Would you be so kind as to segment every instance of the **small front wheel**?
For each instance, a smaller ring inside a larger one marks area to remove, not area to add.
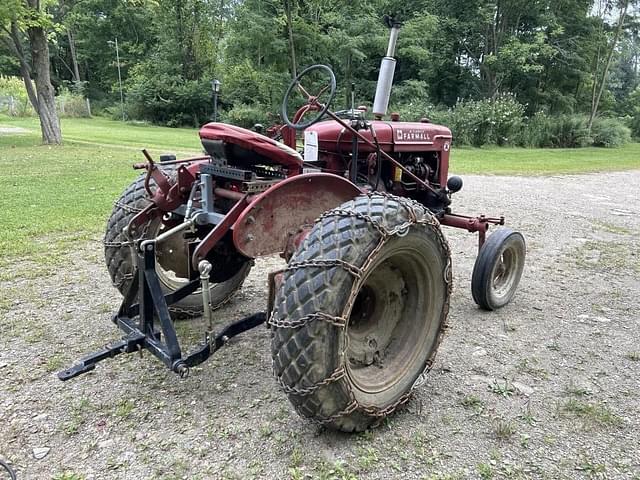
[[[524,268],[526,249],[524,237],[520,233],[506,228],[497,231],[488,237],[481,249],[476,260],[472,276],[472,295],[474,300],[483,310],[495,310],[504,306],[509,303],[515,294]]]

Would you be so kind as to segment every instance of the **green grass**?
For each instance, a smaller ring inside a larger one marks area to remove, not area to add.
[[[201,148],[196,129],[172,128],[154,126],[142,123],[126,123],[100,118],[90,119],[62,119],[63,140],[65,144],[99,144],[113,148],[122,147],[126,149],[138,150],[145,148],[159,152],[200,152]],[[40,134],[38,118],[14,118],[0,115],[0,125],[24,128],[32,131],[37,138]],[[138,160],[143,159],[139,155]]]
[[[614,171],[636,169],[640,169],[640,144],[637,143],[614,149],[598,148],[570,149],[534,149],[512,148],[452,148],[450,164],[450,172],[457,174],[530,175],[573,174],[603,171]]]
[[[62,119],[64,145],[59,147],[41,146],[38,118],[13,118],[0,115],[0,126],[18,127],[29,130],[24,134],[0,134],[0,184],[3,190],[0,200],[3,227],[0,231],[0,280],[19,275],[43,273],[32,270],[26,261],[33,260],[43,267],[56,265],[61,255],[71,251],[78,241],[101,235],[114,201],[138,173],[131,169],[131,163],[143,161],[140,148],[148,148],[153,155],[163,152],[190,155],[201,151],[196,129],[177,129],[139,124],[130,124],[98,118],[88,119]],[[620,149],[536,150],[498,148],[476,149],[453,149],[451,171],[456,173],[497,174],[552,174],[640,168],[640,144],[632,144]]]
[[[0,184],[3,188],[0,204],[3,227],[0,231],[0,280],[26,274],[29,270],[24,261],[33,260],[44,266],[56,264],[60,255],[72,250],[75,243],[101,234],[113,204],[123,190],[139,173],[131,168],[132,163],[145,160],[138,150],[146,146],[155,155],[164,151],[190,154],[199,152],[197,131],[128,124],[101,119],[82,120],[72,119],[62,120],[64,146],[41,146],[37,118],[17,119],[0,116],[0,125],[29,129],[29,133],[17,135],[0,135]],[[10,263],[14,263],[13,268],[5,268]],[[36,275],[44,272],[30,271]]]

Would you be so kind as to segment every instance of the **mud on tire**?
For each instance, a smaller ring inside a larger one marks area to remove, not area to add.
[[[118,200],[114,203],[114,208],[108,221],[104,238],[105,260],[113,285],[124,295],[133,281],[134,267],[134,253],[125,236],[123,230],[135,215],[149,204],[144,186],[145,175],[142,175],[129,185]],[[213,308],[219,308],[232,298],[242,285],[252,266],[251,262],[247,262],[233,277],[224,282],[212,284],[211,289],[211,303]],[[168,308],[174,318],[190,318],[200,316],[203,311],[202,298],[199,291]],[[178,289],[173,285],[158,272],[163,290],[168,292]],[[150,224],[141,226],[142,236],[149,238],[156,236],[157,232],[150,231]],[[172,174],[172,169],[166,169],[167,174]]]
[[[322,215],[291,260],[276,298],[271,320],[274,374],[296,409],[302,416],[335,429],[346,431],[361,431],[378,422],[407,402],[415,384],[431,366],[445,328],[451,290],[451,268],[449,248],[437,221],[427,209],[412,200],[381,194],[362,195]]]

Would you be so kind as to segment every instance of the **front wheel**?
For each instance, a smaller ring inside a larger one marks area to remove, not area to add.
[[[431,366],[445,328],[451,290],[451,265],[449,248],[437,221],[427,209],[414,201],[388,195],[373,194],[362,196],[322,215],[290,262],[277,295],[270,323],[273,329],[272,348],[275,375],[297,411],[303,416],[324,425],[344,431],[361,431],[378,422],[408,401],[414,385]]]
[[[524,237],[520,233],[507,228],[503,228],[490,235],[481,248],[475,263],[472,276],[472,294],[474,301],[484,310],[495,310],[504,306],[509,303],[515,294],[524,268],[526,249]]]

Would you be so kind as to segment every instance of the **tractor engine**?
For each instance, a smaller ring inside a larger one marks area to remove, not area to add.
[[[448,128],[426,122],[400,122],[395,114],[391,121],[377,120],[365,122],[360,112],[359,117],[348,120],[352,126],[357,126],[359,133],[372,142],[402,165],[406,170],[431,186],[437,193],[426,191],[406,172],[379,157],[375,149],[352,134],[335,121],[320,122],[306,129],[305,134],[305,144],[317,145],[317,151],[312,148],[305,148],[305,169],[317,168],[351,179],[363,189],[382,191],[412,198],[422,203],[435,212],[444,211],[449,204],[449,198],[446,192],[451,134]]]

